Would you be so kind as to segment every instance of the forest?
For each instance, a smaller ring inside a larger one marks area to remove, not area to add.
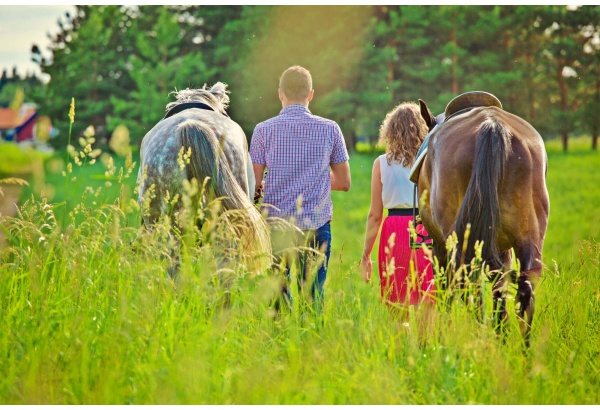
[[[25,100],[37,103],[41,114],[49,116],[61,133],[50,142],[60,149],[67,144],[69,103],[76,98],[78,122],[72,126],[75,137],[92,124],[99,144],[106,144],[117,126],[126,125],[135,146],[163,115],[172,90],[198,87],[220,81],[227,83],[231,92],[230,116],[242,126],[249,140],[256,124],[280,112],[277,90],[279,76],[288,66],[299,64],[311,70],[316,97],[311,104],[312,112],[339,122],[351,151],[360,143],[375,143],[379,126],[386,113],[400,102],[424,99],[436,114],[442,112],[450,99],[463,92],[481,90],[497,95],[507,110],[528,120],[547,139],[560,138],[566,152],[570,136],[589,135],[596,150],[600,123],[600,6],[182,6],[77,6],[75,15],[67,14],[57,22],[60,29],[47,50],[32,44],[31,55],[49,80],[46,84],[35,78],[21,78],[17,72],[3,73],[0,82],[0,103],[9,104],[16,85],[25,89]]]
[[[600,401],[600,189],[598,141],[600,114],[600,6],[106,6],[76,6],[76,13],[62,16],[48,50],[32,43],[31,56],[41,69],[41,75],[23,74],[12,68],[0,74],[0,106],[18,107],[25,102],[36,103],[40,116],[50,117],[58,134],[48,140],[56,150],[29,149],[26,144],[0,143],[0,337],[0,404],[227,404],[291,405],[376,404],[598,405]],[[508,323],[500,336],[493,328],[492,284],[481,277],[472,283],[483,298],[475,310],[469,295],[440,291],[444,274],[434,258],[438,307],[428,335],[422,339],[412,305],[408,321],[395,320],[382,300],[377,279],[367,285],[359,273],[371,197],[371,168],[380,152],[374,148],[384,115],[401,102],[422,99],[438,115],[454,96],[474,90],[491,92],[501,100],[504,108],[528,121],[543,135],[548,162],[546,181],[551,207],[543,249],[543,275],[535,291],[536,310],[529,349],[522,345],[516,284],[507,284]],[[276,317],[270,303],[281,284],[268,270],[253,276],[243,263],[233,269],[221,269],[218,243],[203,235],[215,227],[219,201],[202,209],[205,231],[189,226],[182,234],[180,260],[162,233],[171,228],[167,218],[150,234],[141,223],[143,214],[137,193],[141,138],[162,118],[173,91],[225,82],[231,91],[230,116],[250,138],[256,125],[281,111],[277,90],[280,73],[295,63],[311,70],[315,95],[309,106],[314,114],[333,119],[341,126],[350,154],[352,191],[333,192],[332,243],[322,316],[313,315],[299,286],[291,286],[296,307],[287,314]],[[167,270],[175,257],[182,268],[174,279]],[[235,281],[221,287],[221,273],[232,271]]]

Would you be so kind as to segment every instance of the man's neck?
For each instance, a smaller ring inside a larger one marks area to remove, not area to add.
[[[284,100],[282,102],[282,108],[286,108],[287,106],[294,105],[302,105],[308,108],[309,104],[309,102],[307,101],[300,102],[296,102]]]

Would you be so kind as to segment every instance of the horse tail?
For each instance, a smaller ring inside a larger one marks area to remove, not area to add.
[[[482,260],[487,263],[490,269],[499,269],[502,265],[500,254],[496,243],[496,237],[500,222],[499,186],[502,180],[510,149],[511,141],[511,133],[504,124],[493,118],[489,118],[481,126],[477,135],[472,174],[463,201],[457,215],[454,226],[458,239],[458,248],[456,253],[455,264],[457,268],[463,263],[469,264],[475,255],[474,245],[476,240],[483,241]],[[471,223],[468,241],[465,248],[464,239],[468,223]]]
[[[205,126],[201,121],[188,120],[180,123],[177,129],[180,147],[186,152],[190,148],[192,154],[185,166],[188,180],[196,179],[201,187],[206,177],[210,178],[210,186],[216,197],[221,199],[221,204],[226,212],[226,216],[236,234],[242,241],[242,254],[248,267],[251,271],[260,272],[270,266],[271,247],[268,227],[263,217],[250,200],[249,193],[245,192],[236,179],[224,153],[220,141],[210,127]],[[245,171],[247,167],[242,167]]]

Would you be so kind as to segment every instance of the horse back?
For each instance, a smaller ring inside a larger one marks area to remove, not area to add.
[[[190,180],[192,176],[186,174],[186,169],[180,166],[181,137],[179,129],[190,122],[200,129],[216,137],[222,149],[222,154],[226,157],[226,162],[240,187],[245,191],[249,190],[247,177],[248,169],[248,147],[245,134],[240,126],[229,118],[216,112],[194,108],[177,113],[160,121],[144,136],[140,149],[140,168],[137,181],[142,181],[139,193],[140,201],[148,188],[154,185],[155,192],[151,207],[157,215],[165,214],[167,205],[163,199],[167,194],[171,197],[176,194],[181,194],[184,179]]]
[[[428,150],[428,158],[424,165],[426,181],[418,184],[430,190],[429,204],[431,208],[430,222],[438,228],[439,235],[445,239],[455,229],[454,222],[464,198],[475,164],[475,148],[482,124],[488,120],[500,122],[506,129],[509,135],[504,168],[497,189],[500,206],[500,223],[497,235],[500,250],[508,249],[527,236],[544,237],[549,210],[549,201],[545,181],[547,158],[542,137],[527,121],[513,114],[495,107],[480,107],[455,117],[443,125],[432,135]]]

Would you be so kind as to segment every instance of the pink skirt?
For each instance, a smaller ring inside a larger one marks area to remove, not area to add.
[[[428,303],[435,303],[435,285],[431,263],[426,257],[422,249],[411,249],[408,227],[413,216],[387,216],[383,223],[380,239],[379,250],[379,269],[381,288],[381,297],[385,302],[393,304],[404,304],[415,305],[422,301]],[[417,228],[418,233],[426,235],[425,228],[421,225]]]

